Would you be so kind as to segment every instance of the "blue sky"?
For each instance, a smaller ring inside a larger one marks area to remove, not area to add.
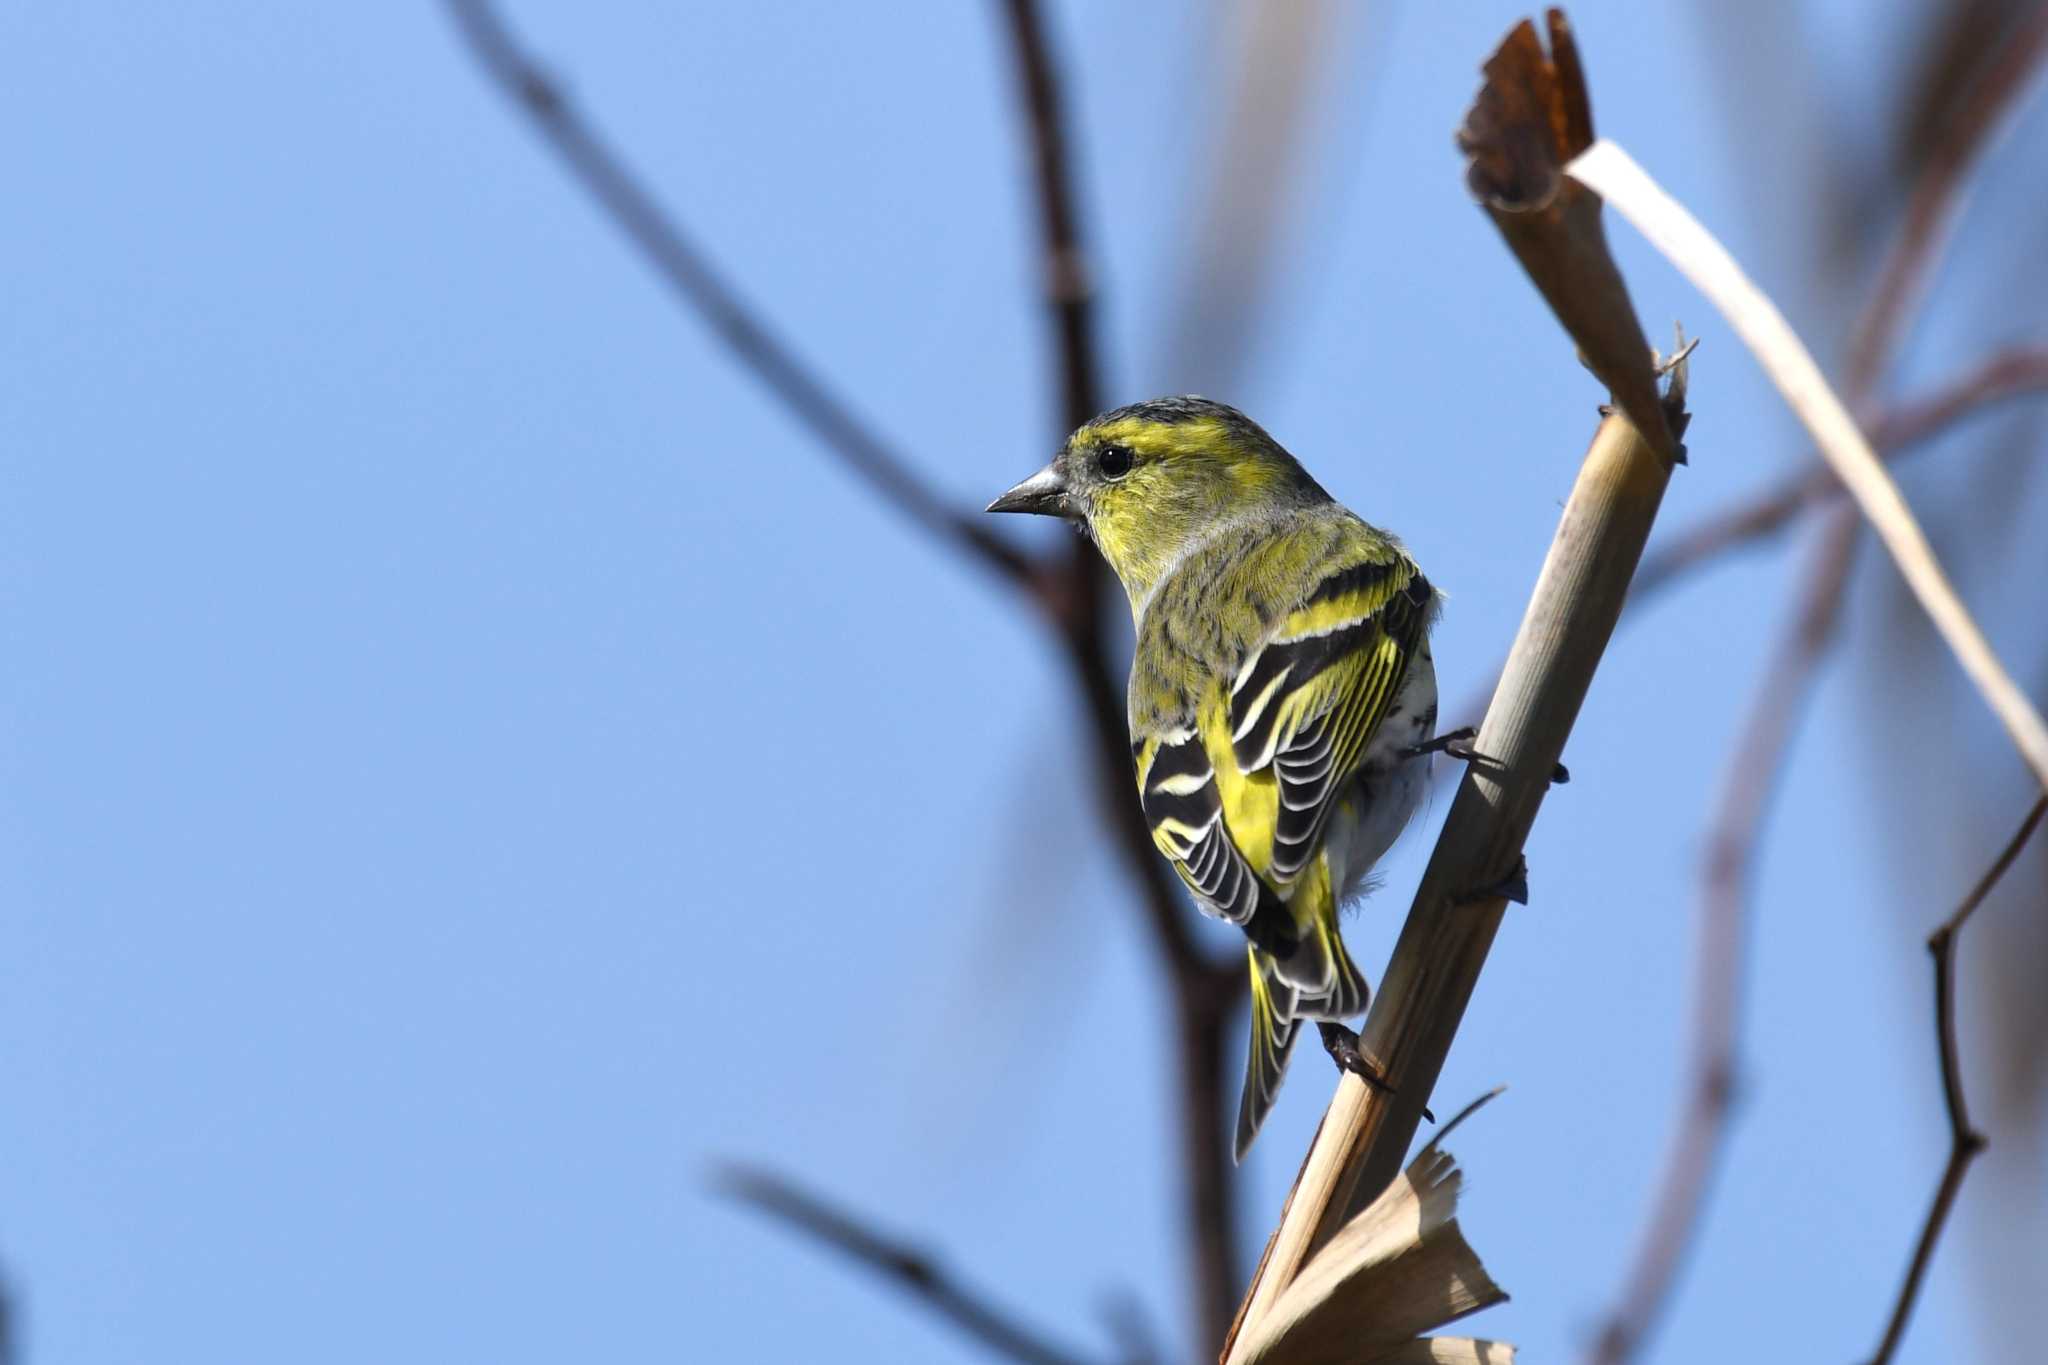
[[[918,536],[826,457],[669,298],[471,68],[439,6],[14,6],[0,16],[5,494],[0,497],[0,1078],[0,1270],[20,1300],[27,1360],[976,1359],[949,1333],[820,1252],[706,1194],[713,1161],[735,1155],[783,1169],[929,1247],[1078,1346],[1103,1343],[1103,1301],[1129,1292],[1170,1342],[1185,1330],[1158,981],[1096,819],[1070,692],[1043,632],[1001,585]],[[1006,56],[990,7],[666,6],[517,4],[509,15],[743,290],[952,500],[974,506],[1042,461],[1056,439]],[[1645,611],[1610,649],[1530,847],[1535,903],[1510,916],[1439,1086],[1439,1110],[1504,1081],[1511,1093],[1460,1134],[1470,1236],[1515,1301],[1471,1325],[1556,1360],[1587,1340],[1632,1248],[1680,1089],[1698,835],[1797,563],[1799,538],[1721,565]],[[1334,172],[1314,177],[1231,392],[1359,513],[1397,529],[1451,598],[1435,651],[1448,694],[1462,699],[1511,637],[1601,397],[1462,188],[1450,136],[1512,6],[1369,8],[1333,38],[1311,148]],[[1653,1358],[1844,1357],[1869,1349],[1943,1154],[1921,938],[2017,818],[2022,781],[1965,704],[1982,817],[1903,869],[1885,822],[1868,687],[1839,665],[1818,690],[1760,869],[1737,1131],[1704,1237]],[[1876,105],[1855,64],[1882,41],[1838,6],[1805,19],[1812,64],[1673,7],[1584,5],[1576,13],[1601,123],[1721,231],[1803,324],[1838,328],[1804,271],[1813,224],[1789,184],[1822,113],[1854,129]],[[1210,18],[1147,1],[1051,7],[1072,87],[1115,401],[1177,390],[1171,317],[1214,99]],[[1806,458],[1781,407],[1708,308],[1618,225],[1616,248],[1653,333],[1676,315],[1700,336],[1691,465],[1672,486],[1667,529],[1765,484]],[[2038,204],[2001,187],[1975,207],[1907,375],[1952,373],[2039,235]],[[1244,1174],[1248,1237],[1269,1228],[1330,1085],[1306,1056]],[[1974,1340],[1963,1242],[1945,1247],[1904,1358],[1950,1360]],[[1428,844],[1411,834],[1348,933],[1370,974],[1383,962]],[[2015,579],[1963,575],[2023,671],[2043,662]],[[1888,571],[1865,558],[1851,630],[1887,611]],[[2033,1206],[1965,1207],[1965,1222],[2040,1226],[2038,1151]],[[2001,155],[2015,167],[2047,132],[2037,110]]]

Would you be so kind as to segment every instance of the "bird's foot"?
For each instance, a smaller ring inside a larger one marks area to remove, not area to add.
[[[1394,1088],[1364,1056],[1358,1046],[1359,1034],[1340,1023],[1318,1020],[1317,1025],[1323,1046],[1340,1071],[1357,1076],[1369,1086],[1389,1095],[1397,1093]],[[1425,1106],[1421,1112],[1428,1121],[1435,1123],[1434,1115]]]
[[[1528,884],[1528,868],[1525,856],[1518,854],[1513,870],[1506,876],[1489,885],[1466,891],[1454,897],[1453,903],[1457,905],[1469,905],[1496,899],[1501,899],[1527,906],[1529,897]]]
[[[1411,746],[1405,752],[1406,757],[1413,758],[1436,752],[1443,752],[1448,756],[1477,766],[1499,770],[1504,769],[1504,764],[1477,751],[1473,746],[1477,733],[1474,727],[1464,726]],[[1570,772],[1561,762],[1553,765],[1550,781],[1552,785],[1562,785],[1570,781]]]

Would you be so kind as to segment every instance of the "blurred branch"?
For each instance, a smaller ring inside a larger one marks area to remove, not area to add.
[[[1237,1226],[1232,1167],[1225,1145],[1231,1101],[1224,1084],[1224,1033],[1246,979],[1239,959],[1212,963],[1197,945],[1184,896],[1153,844],[1132,789],[1126,700],[1117,665],[1124,628],[1122,613],[1104,609],[1107,574],[1089,543],[1076,537],[1066,558],[1055,613],[1089,720],[1102,803],[1123,861],[1143,899],[1154,945],[1173,988],[1178,1074],[1176,1087],[1184,1185],[1183,1217],[1189,1257],[1194,1340],[1206,1346],[1221,1339],[1239,1282],[1236,1266]],[[1057,425],[1064,435],[1101,411],[1103,389],[1087,253],[1082,241],[1063,93],[1040,6],[1033,0],[1003,0],[1037,196],[1044,284],[1061,384]]]
[[[1860,428],[1848,404],[1827,381],[1807,347],[1766,293],[1754,284],[1726,250],[1685,207],[1658,185],[1618,144],[1602,139],[1573,160],[1570,172],[1623,214],[1714,304],[1745,343],[1841,479],[1925,613],[2042,788],[2048,789],[2048,726],[2026,692],[2018,686],[1955,589],[1902,493]],[[1897,293],[1896,275],[1917,277],[1928,267],[1919,254],[1894,254],[1895,269],[1880,280],[1879,297]],[[1868,361],[1861,370],[1865,387],[1852,389],[1858,410],[1867,408],[1868,384],[1882,369]],[[1898,333],[1894,315],[1876,309],[1870,326]],[[1867,333],[1859,332],[1852,350],[1862,352]]]
[[[488,0],[448,0],[452,14],[478,63],[676,293],[809,430],[885,499],[924,528],[1025,587],[1057,626],[1080,690],[1117,845],[1140,888],[1155,941],[1176,987],[1188,1212],[1199,1328],[1209,1340],[1219,1335],[1237,1280],[1233,1265],[1235,1226],[1226,1149],[1228,1099],[1222,1083],[1223,1028],[1243,988],[1237,966],[1209,962],[1196,945],[1181,896],[1151,844],[1129,787],[1124,705],[1114,663],[1119,622],[1101,609],[1101,572],[1095,556],[1079,541],[1059,563],[1036,563],[979,522],[947,506],[745,303],[513,36]],[[1004,0],[1032,152],[1044,254],[1043,273],[1061,378],[1058,423],[1066,431],[1095,415],[1101,404],[1100,365],[1093,332],[1093,295],[1081,242],[1060,91],[1037,6],[1029,0]]]
[[[1094,334],[1093,292],[1079,229],[1065,129],[1064,100],[1036,0],[1002,0],[1010,36],[1039,209],[1043,278],[1053,326],[1055,361],[1061,380],[1055,422],[1062,436],[1098,414],[1102,387]],[[1143,891],[1155,938],[1176,978],[1199,969],[1203,961],[1188,928],[1184,902],[1163,860],[1157,854],[1131,792],[1126,709],[1114,662],[1115,622],[1101,607],[1103,581],[1100,557],[1079,537],[1058,568],[1041,569],[1040,593],[1061,631],[1068,658],[1082,692],[1101,781],[1102,804],[1119,831],[1115,842]]]
[[[1743,924],[1749,899],[1748,877],[1785,753],[1838,619],[1843,587],[1861,524],[1853,507],[1839,507],[1829,516],[1794,622],[1768,662],[1730,763],[1707,835],[1697,930],[1690,1075],[1671,1150],[1634,1261],[1597,1338],[1591,1358],[1599,1365],[1617,1365],[1633,1356],[1670,1298],[1679,1268],[1696,1233],[1708,1186],[1722,1147],[1736,1088],[1736,1049]]]
[[[1797,719],[1833,637],[1862,523],[1855,506],[1839,506],[1826,520],[1794,618],[1764,675],[1717,803],[1703,874],[1695,992],[1693,1080],[1659,1189],[1631,1271],[1596,1340],[1593,1359],[1601,1365],[1619,1365],[1634,1354],[1671,1293],[1680,1262],[1696,1231],[1710,1174],[1725,1139],[1733,1091],[1742,923],[1769,800],[1791,751]],[[2044,53],[2038,22],[2021,65],[2002,57],[1960,115],[1949,123],[1950,145],[1930,152],[1911,195],[1907,216],[1851,337],[1847,404],[1866,415],[1874,408],[1875,389],[1908,327],[1904,302],[1918,298],[1920,282],[1931,274],[1968,184],[1964,171],[1975,165]],[[2007,372],[1992,364],[1925,403],[1898,408],[1889,435],[1900,448],[2007,390],[2001,386],[2039,362],[2039,352],[2023,352]]]
[[[1036,0],[1003,0],[1033,157],[1033,174],[1039,208],[1045,297],[1054,322],[1061,379],[1060,432],[1062,436],[1101,412],[1101,373],[1093,325],[1094,295],[1088,261],[1080,240],[1071,154],[1067,143],[1063,97]]]
[[[1905,217],[1866,306],[1853,329],[1843,372],[1843,388],[1850,394],[1866,400],[1878,390],[1908,328],[1913,313],[1963,207],[1970,175],[2002,134],[2036,76],[2048,44],[2048,6],[2040,4],[1986,65],[1980,77],[1964,90],[1927,150],[1908,201]]]
[[[1303,154],[1312,142],[1318,108],[1329,91],[1349,27],[1364,28],[1376,7],[1356,0],[1290,0],[1286,2],[1209,6],[1210,33],[1202,69],[1183,74],[1177,99],[1206,129],[1182,178],[1184,199],[1175,207],[1184,240],[1177,254],[1167,319],[1165,371],[1183,391],[1223,395],[1242,390],[1247,359],[1273,348],[1262,327],[1276,269],[1291,253],[1299,256],[1303,200],[1309,184],[1325,193],[1331,169],[1328,154],[1312,165]],[[1355,86],[1361,73],[1348,73],[1342,83]]]
[[[1906,79],[1903,97],[1895,102],[1898,118],[1890,169],[1895,175],[1912,173],[1943,141],[1960,96],[1967,97],[1985,66],[1996,58],[2020,20],[2038,5],[2039,0],[1946,0],[1921,15],[1922,33],[1911,46],[1923,55]]]
[[[1086,1358],[1051,1344],[1042,1334],[963,1287],[944,1267],[917,1249],[876,1232],[852,1216],[777,1175],[754,1168],[733,1165],[719,1174],[716,1186],[739,1203],[766,1214],[827,1245],[876,1272],[999,1355],[1022,1365],[1091,1365]]]
[[[1490,761],[1467,766],[1360,1038],[1360,1051],[1376,1064],[1391,1088],[1368,1087],[1351,1074],[1341,1079],[1244,1303],[1225,1359],[1240,1362],[1287,1287],[1351,1214],[1394,1179],[1443,1064],[1505,911],[1504,894],[1612,629],[1666,489],[1685,425],[1683,364],[1673,369],[1669,394],[1658,395],[1652,363],[1642,332],[1607,251],[1595,200],[1561,171],[1593,138],[1587,93],[1570,32],[1559,10],[1548,13],[1549,54],[1529,22],[1516,26],[1486,65],[1486,79],[1459,140],[1471,159],[1467,181],[1597,373],[1610,374],[1617,404],[1594,435],[1474,748]],[[1639,430],[1626,395],[1649,391],[1656,399],[1652,430]]]
[[[899,456],[854,415],[850,407],[814,375],[708,262],[703,253],[602,140],[558,85],[521,49],[488,0],[446,0],[456,22],[480,66],[623,231],[682,302],[700,316],[718,338],[818,438],[877,493],[923,529],[961,549],[1015,583],[1030,584],[1033,570],[1028,559],[978,520],[945,504]]]
[[[2048,796],[2041,797],[1995,861],[1952,914],[1927,940],[1935,971],[1935,1018],[1943,1096],[1950,1127],[1951,1149],[1933,1202],[1928,1213],[1872,1365],[1887,1365],[1897,1349],[1937,1243],[1971,1161],[1984,1149],[1988,1140],[1970,1125],[1963,1089],[1955,1016],[1955,958],[1960,931],[2012,864],[2048,811]]]
[[[1787,478],[1766,493],[1709,516],[1647,553],[1631,587],[1628,606],[1632,612],[1650,597],[1715,560],[1772,535],[1810,509],[1826,504],[1842,492],[1840,480],[1823,464]],[[2009,399],[2048,392],[2048,347],[2017,347],[1999,353],[1924,397],[1891,405],[1874,423],[1871,439],[1877,450],[1893,460],[1908,455],[1959,423]],[[1450,715],[1446,728],[1476,724],[1498,678],[1498,667],[1490,679]],[[1456,771],[1440,764],[1438,775]]]
[[[1832,499],[1842,491],[1840,480],[1823,464],[1802,475],[1792,476],[1761,496],[1706,519],[1646,557],[1631,594],[1631,606],[1712,559],[1777,532],[1802,512]],[[1893,459],[1909,454],[1963,419],[2010,398],[2048,390],[2048,348],[2022,347],[1998,353],[1971,371],[1919,400],[1893,405],[1874,421],[1871,444]]]

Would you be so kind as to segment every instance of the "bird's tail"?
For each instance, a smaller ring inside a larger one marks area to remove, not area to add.
[[[1274,1104],[1299,1022],[1304,1019],[1339,1021],[1363,1013],[1369,1001],[1369,989],[1343,944],[1326,876],[1318,865],[1312,882],[1305,884],[1287,910],[1311,910],[1308,925],[1298,928],[1291,944],[1282,935],[1266,934],[1248,948],[1251,977],[1251,1031],[1235,1144],[1236,1158],[1241,1161]],[[1259,914],[1278,913],[1284,909],[1279,903],[1261,904]]]
[[[1294,1016],[1296,1002],[1294,988],[1280,976],[1274,956],[1254,946],[1248,946],[1251,981],[1251,1027],[1234,1149],[1235,1159],[1241,1163],[1277,1097],[1298,1025]]]
[[[1292,1014],[1294,1018],[1339,1021],[1364,1013],[1369,1001],[1369,987],[1345,949],[1333,912],[1319,917],[1304,933],[1293,954],[1275,965],[1281,978],[1291,986],[1295,999]]]
[[[1278,977],[1292,987],[1293,1001],[1288,1017],[1338,1021],[1360,1015],[1367,1007],[1370,992],[1363,977],[1350,958],[1340,935],[1336,902],[1330,890],[1326,865],[1318,858],[1288,906],[1296,938],[1291,951],[1277,954],[1274,964]]]

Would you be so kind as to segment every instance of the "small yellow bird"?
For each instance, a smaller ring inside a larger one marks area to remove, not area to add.
[[[1057,515],[1082,522],[1127,591],[1137,629],[1129,689],[1129,722],[1140,802],[1155,841],[1205,912],[1241,926],[1248,939],[1253,1024],[1235,1142],[1240,1161],[1273,1105],[1300,1019],[1335,1021],[1364,1011],[1369,989],[1343,947],[1337,914],[1411,818],[1427,784],[1438,698],[1428,639],[1439,597],[1397,541],[1337,504],[1275,440],[1234,408],[1196,397],[1171,397],[1112,410],[1078,429],[1050,465],[998,497],[987,510]]]

